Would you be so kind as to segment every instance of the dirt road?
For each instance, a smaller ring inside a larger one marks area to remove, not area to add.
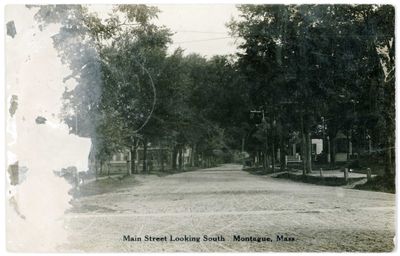
[[[263,176],[255,176],[242,171],[238,165],[226,165],[216,168],[206,169],[161,177],[136,175],[133,183],[124,183],[113,190],[79,198],[74,209],[64,217],[70,235],[68,243],[62,245],[60,249],[66,251],[116,252],[137,251],[170,251],[174,252],[189,251],[216,252],[245,251],[390,251],[394,249],[395,221],[395,195],[386,193],[362,191],[337,187],[328,187],[299,183]],[[145,235],[159,238],[158,241],[145,241]],[[204,236],[211,237],[219,241],[203,241]],[[143,239],[140,241],[123,241],[129,235],[131,240]],[[271,239],[267,241],[251,241],[259,238]],[[170,239],[185,239],[186,234],[186,241],[170,241]],[[201,242],[195,241],[198,236]]]

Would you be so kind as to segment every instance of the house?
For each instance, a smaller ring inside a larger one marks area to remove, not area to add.
[[[292,143],[291,151],[290,155],[285,156],[286,162],[287,163],[298,163],[302,162],[301,151],[301,143],[295,142],[297,143]],[[319,138],[312,138],[311,140],[312,148],[311,146],[312,151],[312,155],[314,160],[317,160],[317,156],[321,154],[323,151],[323,139]]]
[[[316,159],[316,156],[321,154],[323,151],[323,139],[317,138],[313,138],[315,139],[311,139],[312,147],[312,154]]]

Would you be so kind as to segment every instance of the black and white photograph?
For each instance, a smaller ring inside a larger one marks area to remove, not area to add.
[[[395,19],[396,6],[391,3],[251,3],[150,3],[144,2],[97,4],[75,2],[58,4],[31,2],[3,5],[4,74],[3,103],[5,139],[5,251],[21,253],[79,253],[200,252],[204,253],[295,252],[380,252],[393,253],[397,250],[396,225],[396,198]]]

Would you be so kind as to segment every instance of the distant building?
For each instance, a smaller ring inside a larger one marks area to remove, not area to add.
[[[314,160],[316,160],[318,155],[320,155],[323,151],[323,139],[317,138],[313,138],[315,139],[311,139],[312,147],[312,155],[314,158]]]
[[[301,143],[297,142],[291,144],[291,150],[290,154],[285,157],[286,161],[286,163],[298,163],[302,162],[301,149]],[[312,155],[314,160],[317,160],[317,156],[321,154],[323,151],[323,139],[319,138],[313,138],[311,139],[312,149]]]
[[[94,155],[94,149],[92,148],[89,155],[89,169],[94,173],[97,167],[98,175],[113,174],[120,174],[127,173],[131,165],[131,159],[134,159],[135,163],[135,169],[137,173],[141,173],[143,169],[144,158],[143,147],[139,147],[136,151],[136,156],[132,158],[130,150],[127,148],[115,153],[104,163],[102,167],[96,166],[96,161]],[[146,161],[148,170],[150,171],[155,170],[170,169],[172,164],[172,154],[173,150],[169,147],[165,147],[153,146],[150,143],[147,148]],[[184,148],[182,154],[182,161],[183,167],[187,166],[190,162],[191,152],[190,148]],[[178,167],[178,164],[179,159],[177,156],[176,161]]]

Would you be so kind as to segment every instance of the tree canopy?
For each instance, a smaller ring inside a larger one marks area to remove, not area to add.
[[[360,155],[365,153],[367,144],[372,143],[378,154],[386,157],[385,168],[388,175],[394,172],[394,85],[394,7],[386,5],[238,5],[239,17],[227,24],[233,36],[240,39],[236,56],[215,56],[208,58],[178,49],[169,55],[167,50],[171,41],[170,29],[155,24],[159,9],[144,5],[115,5],[104,18],[83,5],[30,6],[37,9],[36,18],[41,28],[53,23],[60,25],[59,33],[52,38],[62,61],[70,67],[71,73],[64,80],[75,79],[77,86],[64,92],[64,120],[75,134],[92,138],[97,157],[102,163],[114,152],[129,148],[133,153],[140,145],[145,148],[149,145],[167,146],[172,149],[172,168],[182,168],[175,159],[181,159],[184,148],[191,148],[193,166],[207,159],[230,161],[234,152],[246,151],[253,157],[262,158],[264,167],[275,169],[276,163],[280,161],[280,168],[285,169],[284,156],[288,154],[290,144],[301,144],[304,173],[311,172],[313,164],[311,142],[313,137],[323,138],[325,160],[335,162],[336,140],[342,133]]]

